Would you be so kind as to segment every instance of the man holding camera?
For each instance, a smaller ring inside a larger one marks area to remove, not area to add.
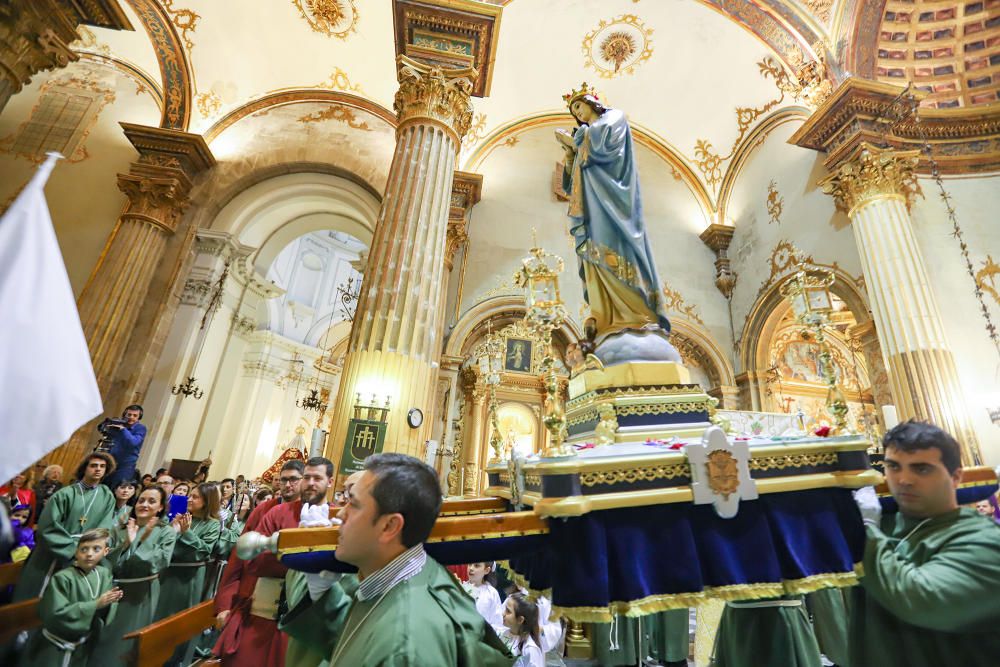
[[[107,419],[97,428],[112,442],[108,451],[115,459],[117,467],[115,471],[105,482],[113,489],[121,480],[132,480],[135,476],[136,464],[147,430],[145,426],[139,421],[144,414],[141,405],[130,405],[123,411],[121,419]]]

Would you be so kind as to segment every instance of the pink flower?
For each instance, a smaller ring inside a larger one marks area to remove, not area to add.
[[[831,427],[828,425],[824,425],[814,430],[814,434],[819,437],[828,437],[831,431]]]

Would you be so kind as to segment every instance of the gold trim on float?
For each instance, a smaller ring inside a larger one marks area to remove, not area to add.
[[[604,607],[564,607],[553,604],[553,615],[560,615],[577,622],[610,623],[613,615],[636,617],[674,609],[696,606],[707,599],[744,600],[804,594],[824,588],[842,588],[856,585],[862,572],[861,563],[856,563],[852,572],[823,573],[802,578],[773,583],[739,584],[717,587],[708,587],[700,592],[656,595],[629,602],[615,601]],[[525,587],[533,593],[532,589]]]
[[[687,463],[686,456],[680,450],[653,454],[637,454],[619,457],[610,456],[593,459],[581,458],[550,460],[544,460],[524,465],[525,473],[548,475],[558,475],[670,464]],[[850,436],[844,436],[847,440],[840,442],[810,442],[756,446],[751,446],[751,460],[772,457],[784,457],[805,454],[822,454],[830,452],[855,451],[866,451],[870,445],[868,441]],[[487,466],[486,472],[507,473],[507,468],[499,466]],[[612,452],[614,445],[610,445],[605,451]]]
[[[579,516],[592,511],[693,501],[693,494],[690,485],[672,488],[616,492],[601,494],[539,499],[536,494],[522,494],[522,501],[532,506],[535,513],[542,517],[558,517]],[[884,477],[876,471],[871,469],[850,472],[818,473],[755,480],[759,494],[764,494],[825,488],[844,488],[853,489],[879,484]]]

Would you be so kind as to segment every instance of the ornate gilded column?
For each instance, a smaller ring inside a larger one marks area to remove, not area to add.
[[[127,205],[108,241],[98,265],[81,294],[78,305],[99,385],[104,393],[124,351],[124,344],[136,322],[136,315],[148,289],[169,237],[173,234],[187,205],[193,177],[216,163],[202,136],[177,131],[122,123],[126,136],[141,155],[126,174],[118,174],[118,186],[128,199]]]
[[[931,421],[955,436],[963,447],[963,462],[967,464],[981,464],[978,442],[967,411],[952,352],[945,337],[941,318],[909,213],[909,205],[914,195],[920,193],[915,171],[920,151],[882,149],[862,141],[818,185],[834,197],[838,208],[845,211],[850,219],[861,260],[875,326],[878,331],[893,400],[901,419],[914,418]]]
[[[481,456],[482,444],[485,440],[485,436],[486,388],[480,383],[476,383],[470,390],[470,400],[465,402],[469,405],[471,424],[465,435],[465,440],[463,448],[463,496],[467,498],[478,497],[480,490],[480,480],[482,476],[482,465]]]
[[[83,24],[121,30],[133,29],[117,0],[89,0],[85,2],[61,2],[57,0],[8,0],[0,3],[0,111],[2,111],[10,97],[20,91],[36,73],[50,69],[63,67],[79,58],[68,46],[79,37],[76,31],[78,25]]]
[[[118,402],[131,400],[122,393],[129,383],[132,370],[121,363],[170,238],[174,233],[186,208],[193,180],[197,174],[213,166],[216,162],[202,136],[173,130],[122,123],[126,135],[140,155],[127,174],[118,174],[118,186],[127,197],[127,204],[106,244],[99,262],[79,298],[78,307],[99,387],[109,415],[122,407]],[[87,425],[80,429],[68,443],[50,457],[50,462],[72,467],[77,459],[92,445],[93,425]]]
[[[370,252],[366,275],[354,322],[337,399],[330,451],[335,461],[341,456],[357,392],[366,399],[374,393],[380,402],[389,401],[388,424],[383,451],[397,451],[420,457],[424,442],[429,436],[433,409],[432,398],[442,337],[443,282],[445,275],[445,245],[456,152],[472,118],[470,91],[477,72],[470,68],[445,70],[398,56],[400,86],[393,105],[398,116],[397,143]],[[416,407],[426,416],[422,424],[411,429],[406,414]]]

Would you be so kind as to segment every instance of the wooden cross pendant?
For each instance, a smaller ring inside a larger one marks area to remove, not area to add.
[[[80,527],[83,528],[87,521],[87,517],[85,516],[81,516],[79,520]]]

